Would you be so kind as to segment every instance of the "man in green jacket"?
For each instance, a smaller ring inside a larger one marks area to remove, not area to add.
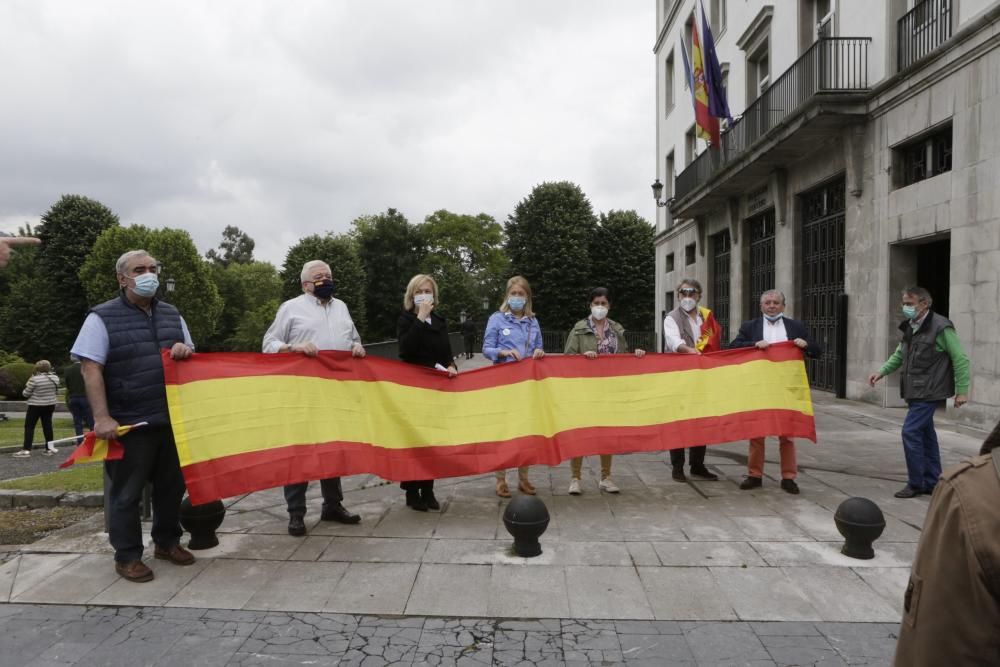
[[[933,420],[935,410],[953,395],[956,408],[968,402],[969,380],[969,363],[951,321],[930,310],[932,299],[930,293],[922,287],[908,287],[902,293],[902,311],[906,320],[899,325],[903,337],[892,356],[868,380],[871,386],[885,376],[901,368],[900,394],[910,407],[901,430],[908,475],[908,484],[894,495],[898,498],[910,498],[932,492],[941,474],[939,447]]]

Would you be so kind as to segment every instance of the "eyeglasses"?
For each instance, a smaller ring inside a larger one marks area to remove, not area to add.
[[[677,290],[679,294],[686,295],[695,295],[701,293],[695,288],[681,288]]]

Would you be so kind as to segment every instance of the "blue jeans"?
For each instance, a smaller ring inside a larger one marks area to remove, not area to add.
[[[77,436],[83,435],[85,425],[88,430],[93,430],[93,418],[90,406],[88,400],[85,396],[74,396],[69,398],[67,404],[72,415],[74,425],[74,429]]]
[[[105,467],[111,479],[108,513],[110,541],[115,550],[115,561],[125,563],[142,558],[143,550],[140,504],[145,483],[151,480],[153,518],[151,534],[155,545],[168,549],[179,543],[182,531],[179,521],[179,511],[185,488],[172,431],[169,426],[149,426],[137,429],[119,438],[125,451],[123,459],[116,461],[105,461]]]
[[[941,401],[908,401],[909,408],[902,429],[902,438],[908,474],[908,482],[911,487],[918,490],[930,490],[935,486],[942,472],[939,450],[939,446],[933,420],[936,408],[940,405]]]

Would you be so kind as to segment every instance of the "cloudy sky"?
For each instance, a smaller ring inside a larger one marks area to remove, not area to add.
[[[395,207],[415,223],[439,208],[465,213],[485,212],[502,221],[535,184],[548,180],[573,180],[585,190],[597,211],[632,207],[651,220],[655,210],[649,185],[655,174],[654,68],[655,4],[650,0],[410,0],[337,0],[173,2],[5,0],[0,6],[0,91],[0,229],[12,231],[25,222],[33,222],[64,193],[84,194],[110,206],[126,224],[187,228],[202,252],[216,245],[226,224],[238,225],[257,241],[257,257],[280,264],[288,247],[307,234],[347,230],[353,218]]]

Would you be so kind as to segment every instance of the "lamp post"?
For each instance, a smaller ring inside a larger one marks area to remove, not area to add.
[[[657,178],[651,186],[653,193],[654,199],[658,207],[663,207],[667,206],[669,202],[661,200],[661,197],[664,187],[660,180]]]
[[[174,292],[176,288],[176,283],[175,279],[171,277],[171,278],[166,279],[165,283],[167,292],[170,293]]]

